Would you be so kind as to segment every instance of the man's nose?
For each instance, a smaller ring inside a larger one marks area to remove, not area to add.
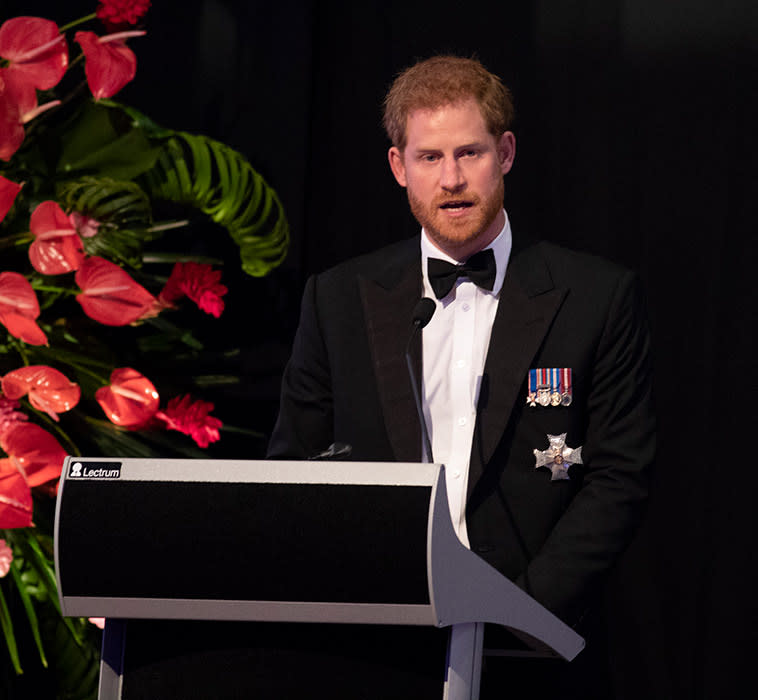
[[[457,191],[463,189],[466,184],[465,177],[459,162],[455,159],[443,161],[440,179],[440,186],[447,191]]]

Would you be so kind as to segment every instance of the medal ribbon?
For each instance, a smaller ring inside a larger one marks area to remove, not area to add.
[[[572,392],[572,368],[561,368],[562,377],[561,388],[561,393],[564,394],[568,393],[570,395]]]

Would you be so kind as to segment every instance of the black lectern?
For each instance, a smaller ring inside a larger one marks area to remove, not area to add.
[[[63,615],[106,617],[99,698],[176,697],[234,697],[220,692],[223,678],[236,685],[246,678],[253,684],[235,697],[286,697],[298,683],[336,683],[343,666],[369,688],[381,688],[382,664],[374,667],[375,655],[391,657],[409,640],[404,651],[386,660],[408,689],[414,682],[414,653],[439,656],[440,628],[469,621],[501,624],[541,654],[571,659],[583,648],[583,639],[460,542],[451,526],[443,467],[431,464],[91,458],[66,459],[56,509],[55,561]],[[420,683],[412,697],[441,697],[442,678]],[[202,689],[203,678],[187,680],[189,673],[205,668],[209,688]],[[444,659],[432,662],[431,677],[444,671]],[[361,689],[351,697],[375,697]],[[184,691],[171,684],[183,677]]]

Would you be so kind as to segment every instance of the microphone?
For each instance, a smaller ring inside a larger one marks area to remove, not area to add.
[[[436,303],[430,298],[424,296],[417,304],[414,309],[412,317],[412,322],[417,329],[423,329],[430,321],[436,310]]]
[[[308,457],[308,460],[334,460],[343,459],[349,457],[352,452],[352,446],[345,443],[334,442],[326,450]]]
[[[412,344],[417,332],[429,323],[436,309],[435,301],[425,296],[415,306],[412,316],[413,327],[406,347],[405,358],[410,378],[418,416],[421,428],[424,448],[430,463],[434,463],[430,438],[423,411],[417,380],[410,353]]]

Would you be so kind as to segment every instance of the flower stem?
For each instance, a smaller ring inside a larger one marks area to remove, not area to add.
[[[0,238],[0,250],[16,246],[27,245],[33,240],[33,236],[27,231],[13,234],[5,235]]]
[[[161,224],[157,224],[147,229],[148,232],[158,232],[186,226],[190,223],[188,219],[184,219],[186,220],[181,220],[168,222]]]
[[[59,293],[71,296],[75,296],[78,292],[74,290],[61,287],[57,287],[40,284],[33,279],[31,283],[32,288],[36,291]]]
[[[61,34],[71,28],[92,20],[96,18],[96,12],[91,14],[83,17],[73,21],[64,26],[60,28]]]
[[[78,63],[83,61],[84,59],[84,54],[80,53],[71,61],[69,63],[67,70],[69,70]]]
[[[58,438],[65,443],[64,449],[67,449],[68,454],[76,456],[81,456],[78,448],[74,442],[58,423],[49,418],[49,417],[46,413],[31,408],[31,405],[28,410],[34,410],[41,422],[46,424],[48,429],[49,430],[57,434]]]

